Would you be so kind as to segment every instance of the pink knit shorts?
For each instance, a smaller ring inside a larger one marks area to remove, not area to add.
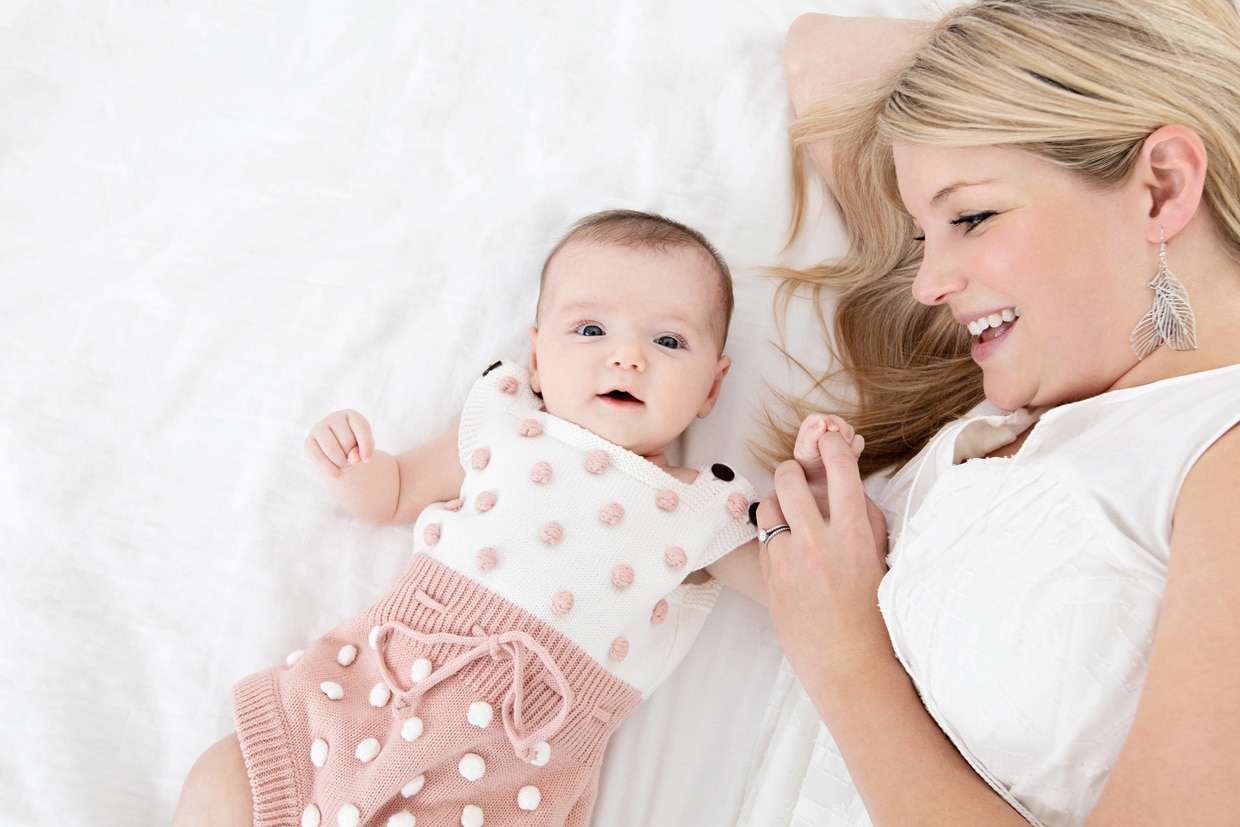
[[[254,798],[256,827],[271,825],[434,825],[586,825],[593,804],[604,746],[621,720],[640,702],[640,693],[605,670],[568,639],[519,608],[423,554],[418,554],[391,592],[364,613],[316,641],[291,667],[278,667],[246,678],[233,689],[234,713]]]

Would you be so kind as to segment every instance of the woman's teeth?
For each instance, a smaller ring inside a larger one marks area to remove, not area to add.
[[[1000,326],[1001,324],[1011,322],[1020,317],[1021,313],[1020,308],[1007,308],[1001,311],[996,312],[968,323],[967,328],[972,335],[977,336],[987,329]]]

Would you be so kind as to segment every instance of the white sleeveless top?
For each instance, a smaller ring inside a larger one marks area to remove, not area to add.
[[[1182,483],[1199,455],[1240,420],[1240,364],[1109,393],[1035,414],[1023,410],[1006,415],[987,405],[946,428],[881,490],[879,500],[892,527],[890,569],[879,587],[879,601],[896,650],[932,715],[976,770],[1034,825],[1079,825],[1093,808],[1126,738],[1143,684],[1166,580],[1173,512]],[[832,741],[786,663],[767,713],[761,763],[753,769],[741,823],[751,825],[870,825]],[[1011,458],[983,458],[1037,421],[1021,449]]]

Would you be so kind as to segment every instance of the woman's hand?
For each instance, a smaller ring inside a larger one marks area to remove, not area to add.
[[[889,662],[892,657],[890,640],[877,605],[877,588],[886,570],[886,522],[881,512],[868,497],[860,478],[853,444],[839,430],[824,431],[818,441],[825,476],[826,508],[821,510],[802,468],[795,460],[780,464],[775,473],[775,491],[762,502],[757,512],[759,525],[766,528],[785,523],[792,530],[776,534],[758,553],[774,627],[791,664],[805,684],[861,666],[865,658],[880,654]]]

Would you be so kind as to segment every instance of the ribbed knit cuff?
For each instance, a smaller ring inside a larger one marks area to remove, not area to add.
[[[300,794],[292,757],[288,752],[289,738],[288,727],[280,707],[273,673],[269,670],[243,679],[231,690],[238,736],[244,757],[254,802],[254,827],[299,827],[301,820]]]

